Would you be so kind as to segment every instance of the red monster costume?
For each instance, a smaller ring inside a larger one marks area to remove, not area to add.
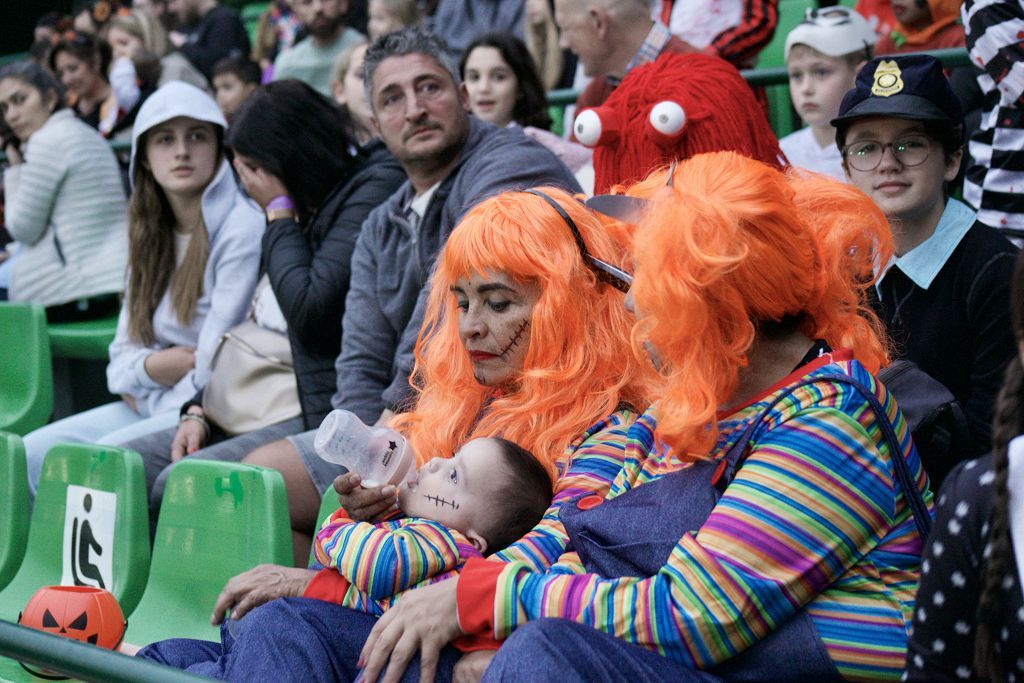
[[[632,70],[602,106],[583,110],[577,115],[573,131],[578,141],[594,149],[595,194],[607,193],[613,185],[629,184],[645,177],[654,169],[700,153],[716,151],[734,151],[779,168],[788,165],[761,107],[750,88],[735,68],[720,58],[702,54],[664,54],[655,61]]]

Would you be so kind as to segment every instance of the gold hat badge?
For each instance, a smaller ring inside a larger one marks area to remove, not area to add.
[[[872,94],[881,97],[888,97],[902,91],[904,87],[901,71],[896,61],[892,60],[883,60],[879,62],[874,74],[874,81],[871,90]]]

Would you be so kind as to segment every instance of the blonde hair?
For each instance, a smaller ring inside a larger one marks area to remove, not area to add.
[[[422,17],[418,6],[416,0],[370,0],[370,2],[380,2],[385,12],[397,20],[401,27],[408,27],[418,25],[422,23]]]
[[[419,394],[414,411],[396,417],[394,425],[406,433],[421,461],[437,455],[450,456],[464,441],[481,436],[500,436],[521,445],[549,465],[558,461],[575,438],[624,403],[642,410],[653,371],[631,353],[628,339],[633,317],[624,309],[622,293],[600,282],[584,260],[567,223],[542,197],[520,192],[508,192],[481,202],[464,217],[447,241],[432,278],[425,321],[418,341],[413,383]],[[516,281],[536,283],[542,291],[531,315],[528,348],[524,366],[513,385],[497,390],[478,383],[458,332],[459,308],[450,286],[460,279],[497,270]],[[625,252],[604,229],[600,220],[564,190],[542,188],[572,217],[590,254],[620,265]]]
[[[653,197],[651,207],[642,219],[635,238],[636,273],[633,288],[636,308],[643,313],[634,330],[634,350],[640,355],[646,342],[656,348],[665,380],[658,400],[658,434],[682,459],[702,457],[717,439],[716,410],[733,395],[759,326],[790,321],[810,339],[824,339],[833,347],[850,347],[869,371],[874,372],[888,360],[880,322],[866,305],[866,291],[873,281],[873,264],[886,262],[891,251],[891,238],[885,218],[869,198],[850,186],[817,175],[787,175],[765,164],[728,151],[697,155],[676,166],[670,187],[666,170],[660,169],[630,192]]]
[[[148,12],[140,9],[133,9],[127,13],[116,13],[109,22],[109,27],[116,27],[136,37],[142,42],[144,50],[161,58],[168,53],[171,47],[167,34],[159,21]]]
[[[343,84],[345,75],[351,66],[353,56],[357,49],[368,45],[368,41],[361,38],[345,47],[336,59],[332,67],[330,75],[330,83],[333,90],[334,84]]]

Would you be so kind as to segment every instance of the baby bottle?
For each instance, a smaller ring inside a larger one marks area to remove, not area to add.
[[[392,429],[384,427],[368,427],[354,414],[345,410],[333,410],[323,421],[318,430],[314,442],[314,449],[322,459],[346,467],[349,471],[359,473],[364,487],[376,487],[390,484],[397,485],[416,480],[415,457],[404,436]]]

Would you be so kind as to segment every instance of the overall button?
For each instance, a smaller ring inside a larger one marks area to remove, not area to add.
[[[596,494],[592,494],[580,499],[577,504],[578,509],[583,510],[589,510],[601,504],[604,500],[604,498]]]

